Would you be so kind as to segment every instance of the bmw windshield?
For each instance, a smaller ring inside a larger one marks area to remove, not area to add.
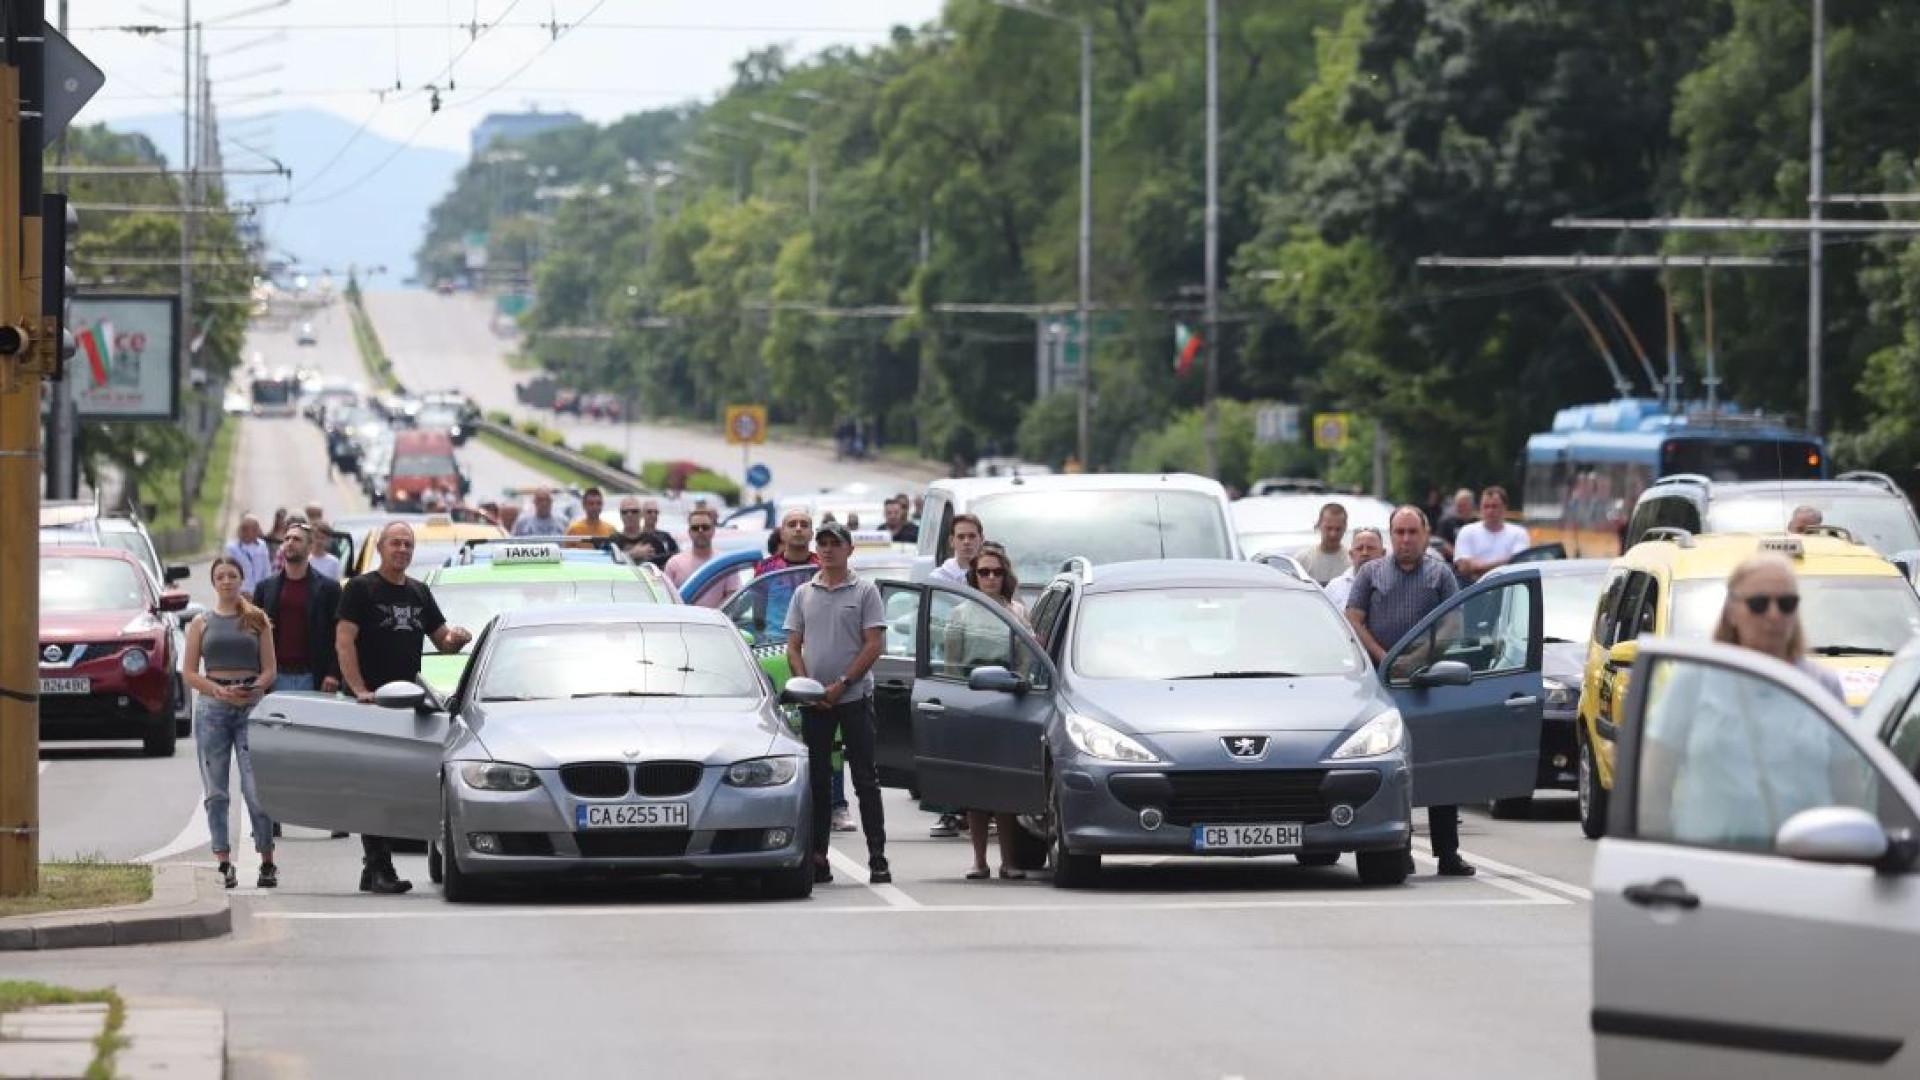
[[[1193,587],[1095,594],[1084,600],[1072,656],[1075,672],[1084,677],[1120,679],[1183,679],[1353,675],[1366,670],[1366,660],[1339,613],[1319,592],[1270,588],[1235,589]]]
[[[655,602],[659,600],[644,583],[636,580],[562,581],[506,584],[442,583],[435,587],[434,595],[448,623],[471,628],[483,627],[497,615],[536,604],[591,604],[615,602]],[[462,651],[471,652],[472,642]]]
[[[662,622],[514,627],[496,635],[478,693],[480,700],[489,702],[599,698],[757,698],[767,687],[738,634],[729,627]]]

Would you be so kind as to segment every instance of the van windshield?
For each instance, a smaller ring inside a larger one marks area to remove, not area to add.
[[[1114,562],[1176,558],[1233,558],[1231,532],[1218,499],[1202,492],[1145,490],[1071,491],[1036,489],[996,494],[978,499],[971,509],[983,520],[986,537],[1005,546],[1024,584],[1042,586],[1072,556],[1084,556],[1096,565]]]
[[[457,471],[454,460],[450,455],[438,454],[407,454],[396,457],[390,471],[391,475],[399,477],[436,477],[454,475]]]

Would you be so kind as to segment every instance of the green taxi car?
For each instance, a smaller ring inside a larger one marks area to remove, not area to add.
[[[498,614],[534,605],[597,604],[621,602],[681,603],[678,593],[660,570],[650,564],[634,564],[616,548],[580,537],[566,540],[500,540],[468,542],[451,564],[431,570],[425,580],[448,622],[478,632]],[[459,653],[442,654],[428,649],[423,657],[422,677],[437,693],[452,693],[474,652],[475,642]]]

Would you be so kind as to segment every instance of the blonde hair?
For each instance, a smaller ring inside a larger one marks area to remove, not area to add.
[[[239,609],[239,623],[242,629],[252,634],[263,635],[271,632],[271,621],[265,611],[252,603],[244,593],[237,597]],[[221,565],[231,566],[244,580],[245,572],[238,560],[231,556],[223,554],[212,561],[209,570],[209,579]]]
[[[1739,590],[1746,581],[1760,571],[1774,569],[1784,572],[1790,580],[1798,581],[1791,562],[1782,555],[1771,552],[1759,552],[1742,561],[1729,576],[1721,614],[1712,636],[1713,641],[1729,644],[1743,645],[1733,621],[1734,604],[1744,601]],[[1786,643],[1786,660],[1795,661],[1802,659],[1805,653],[1804,624],[1796,616]]]

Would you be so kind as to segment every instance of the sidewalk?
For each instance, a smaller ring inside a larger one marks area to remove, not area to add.
[[[122,1080],[165,1078],[172,1080],[220,1080],[225,1076],[226,1018],[220,1008],[129,1001],[118,1036],[123,1041],[114,1059],[113,1075]],[[109,1020],[107,1003],[37,1006],[0,1016],[0,1078],[49,1078],[83,1080],[96,1054],[96,1040]]]
[[[162,863],[155,865],[150,899],[138,905],[66,911],[0,918],[0,951],[143,944],[197,940],[231,932],[231,912],[227,893],[214,869],[179,863]]]

